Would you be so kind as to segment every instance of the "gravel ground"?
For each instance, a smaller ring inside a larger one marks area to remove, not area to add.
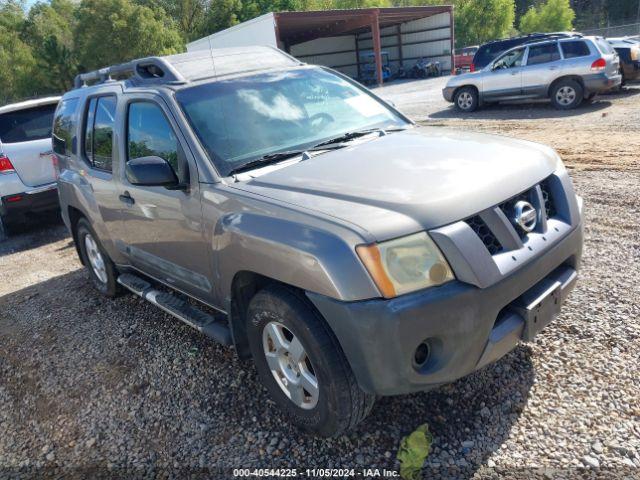
[[[400,439],[425,422],[434,434],[434,447],[425,469],[433,476],[490,478],[496,476],[554,478],[584,477],[640,478],[640,235],[638,227],[640,181],[637,159],[615,166],[615,151],[626,152],[627,144],[610,142],[611,159],[596,165],[588,155],[582,164],[577,153],[569,161],[578,193],[585,197],[587,221],[585,251],[580,281],[559,318],[538,335],[534,343],[522,345],[495,364],[453,384],[428,393],[379,399],[370,417],[354,431],[337,439],[323,440],[303,436],[291,427],[261,386],[251,363],[237,361],[233,350],[218,345],[131,294],[107,301],[93,290],[63,226],[52,220],[37,223],[0,246],[0,479],[19,471],[56,474],[55,465],[84,473],[88,467],[115,474],[149,473],[149,469],[190,469],[224,467],[396,467],[395,458]],[[452,118],[443,123],[522,136],[541,135],[555,121],[573,135],[584,127],[607,130],[615,141],[623,127],[628,141],[640,138],[634,117],[619,124],[609,118],[623,118],[632,94],[616,96],[590,123],[570,117],[545,118],[546,106],[531,107],[530,128],[508,129],[509,116],[517,107],[498,107],[475,119]],[[229,478],[229,472],[211,475],[217,478]],[[557,147],[561,136],[557,134],[550,143]],[[426,116],[425,122],[442,122]],[[598,127],[598,117],[607,121]]]

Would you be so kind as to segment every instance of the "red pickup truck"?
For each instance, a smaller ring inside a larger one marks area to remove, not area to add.
[[[456,49],[454,58],[455,68],[454,70],[456,74],[464,73],[471,70],[474,56],[479,47],[480,46],[472,46]]]

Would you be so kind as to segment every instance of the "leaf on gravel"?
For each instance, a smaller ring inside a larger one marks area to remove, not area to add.
[[[405,480],[419,480],[421,477],[421,470],[425,460],[429,454],[433,439],[427,424],[422,424],[413,432],[402,439],[400,445],[397,457],[400,463],[400,476]]]
[[[189,357],[195,357],[198,353],[199,351],[197,347],[191,347],[188,351],[187,353]]]

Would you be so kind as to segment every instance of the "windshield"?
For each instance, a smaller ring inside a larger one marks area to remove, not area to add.
[[[268,73],[208,83],[179,91],[176,96],[191,125],[219,172],[224,176],[239,166],[272,153],[303,149],[346,133],[369,128],[400,128],[408,125],[407,121],[360,88],[331,72],[317,68]]]

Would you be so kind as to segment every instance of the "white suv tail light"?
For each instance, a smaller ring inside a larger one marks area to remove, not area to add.
[[[591,67],[591,71],[598,72],[604,71],[606,68],[606,61],[604,58],[600,58],[598,59],[592,63]]]
[[[6,156],[0,155],[0,174],[4,174],[15,173],[15,169],[10,160]]]

